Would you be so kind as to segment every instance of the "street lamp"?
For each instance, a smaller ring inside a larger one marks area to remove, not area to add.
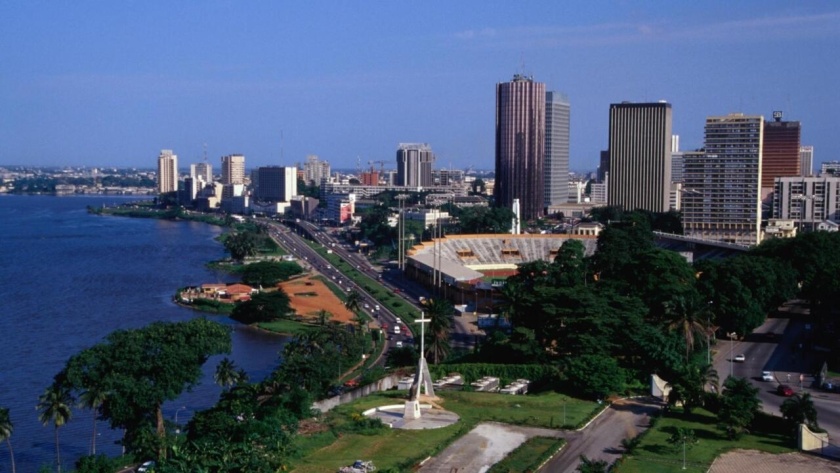
[[[178,416],[179,412],[186,409],[186,406],[182,406],[177,409],[174,415],[174,421],[177,425],[178,423]]]
[[[727,335],[730,339],[730,359],[729,357],[730,365],[730,377],[734,376],[733,375],[733,342],[736,337],[737,337],[737,333],[735,332],[730,332],[732,333],[727,333]]]

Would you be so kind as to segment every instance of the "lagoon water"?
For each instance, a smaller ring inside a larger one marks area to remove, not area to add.
[[[114,330],[141,327],[155,321],[183,321],[203,315],[176,305],[171,300],[176,288],[210,282],[230,282],[235,278],[209,269],[204,265],[225,255],[222,247],[215,239],[222,229],[204,224],[89,215],[85,207],[107,205],[128,201],[123,197],[1,196],[0,201],[0,390],[0,407],[8,407],[15,428],[11,439],[19,472],[34,472],[44,465],[54,465],[54,427],[40,424],[36,407],[38,398],[70,356],[98,342]],[[287,339],[249,329],[218,316],[209,316],[233,327],[233,360],[256,381],[263,379],[278,364],[278,355]],[[209,407],[218,399],[220,388],[213,384],[212,373],[221,356],[211,358],[204,368],[204,377],[199,387],[164,406],[164,415],[183,424],[195,411]],[[89,411],[74,408],[72,420],[59,430],[63,466],[69,470],[77,459],[90,451],[93,418]],[[121,433],[109,430],[106,423],[98,421],[97,453],[119,454],[121,448],[114,443]],[[0,472],[11,471],[6,444],[0,445]]]

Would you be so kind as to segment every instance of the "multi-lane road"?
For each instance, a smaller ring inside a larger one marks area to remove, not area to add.
[[[730,375],[748,378],[758,389],[763,411],[781,417],[780,407],[786,398],[777,392],[779,384],[789,385],[795,392],[810,392],[818,414],[818,424],[829,433],[832,444],[840,445],[840,393],[828,393],[817,386],[814,374],[818,371],[821,358],[818,353],[808,350],[806,341],[810,328],[807,318],[807,306],[803,303],[792,303],[784,306],[778,315],[770,318],[749,336],[741,339],[719,341],[713,362],[722,382]],[[769,371],[773,377],[772,381],[762,380],[763,371]],[[744,355],[744,361],[734,361],[738,355]]]

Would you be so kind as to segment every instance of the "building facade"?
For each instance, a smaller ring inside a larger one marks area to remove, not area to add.
[[[320,185],[323,179],[329,179],[331,171],[331,168],[329,162],[321,160],[317,155],[308,155],[303,167],[303,180],[309,185]]]
[[[397,185],[409,187],[429,187],[433,186],[432,167],[435,157],[430,146],[425,143],[400,143],[396,153],[397,171]]]
[[[157,163],[157,189],[160,194],[178,191],[178,173],[177,156],[170,150],[162,150],[159,155]]]
[[[293,196],[297,195],[297,171],[296,167],[267,166],[258,168],[256,173],[256,180],[254,187],[255,198],[259,201],[264,202],[290,202]]]
[[[666,212],[669,208],[671,176],[672,116],[671,104],[666,102],[646,103],[625,102],[610,105],[609,145],[609,180],[608,205],[618,206],[628,211],[639,209],[655,212]]]
[[[782,121],[783,115],[782,111],[773,111],[774,120],[764,123],[764,138],[761,175],[762,179],[761,186],[765,195],[772,192],[776,178],[801,176],[800,157],[800,140],[801,132],[800,121]]]
[[[195,163],[190,165],[190,176],[194,179],[201,179],[205,183],[209,183],[213,182],[212,165],[207,162],[202,162],[200,163]]]
[[[244,155],[234,154],[232,155],[224,156],[221,158],[222,168],[222,185],[245,184],[245,159]]]
[[[495,206],[512,208],[514,199],[519,199],[520,205],[521,219],[525,221],[540,217],[544,214],[545,204],[545,113],[546,101],[545,84],[536,82],[530,77],[516,74],[512,81],[496,84],[496,95],[495,180],[494,186]],[[563,187],[561,191],[564,196],[567,187]]]
[[[546,127],[545,140],[544,187],[544,207],[562,204],[568,201],[569,162],[570,132],[570,105],[568,97],[564,94],[558,92],[548,91],[546,95],[545,120]]]
[[[806,177],[813,175],[813,168],[814,146],[800,146],[799,152],[800,160],[800,164],[801,176]]]
[[[782,177],[775,180],[772,215],[776,219],[786,219],[793,220],[797,228],[802,231],[815,229],[817,224],[828,220],[840,223],[840,177],[827,176],[817,177]]]
[[[684,153],[684,164],[685,170],[682,200],[683,226],[685,236],[750,246],[760,243],[761,203],[761,169],[764,121],[762,116],[747,116],[743,114],[732,114],[725,116],[707,117],[705,128],[705,152]]]

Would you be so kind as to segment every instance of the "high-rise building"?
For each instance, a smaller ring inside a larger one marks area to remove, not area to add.
[[[609,150],[601,150],[599,154],[599,165],[597,171],[597,182],[602,183],[606,182],[606,177],[609,173]],[[606,204],[606,201],[602,202]]]
[[[416,187],[430,187],[434,184],[432,174],[432,164],[435,158],[430,146],[425,143],[400,143],[396,154],[397,168],[397,185],[401,186]]]
[[[666,212],[669,208],[671,178],[672,114],[671,104],[661,101],[654,103],[636,103],[626,102],[610,105],[609,146],[609,180],[608,203],[612,206],[618,206],[628,211],[639,209],[655,212]]]
[[[760,243],[761,203],[761,169],[764,121],[762,116],[748,116],[740,114],[708,117],[705,126],[705,143],[704,152],[684,153],[685,168],[682,204],[684,234],[696,238],[746,245],[754,245]]]
[[[254,188],[255,197],[258,201],[265,202],[290,202],[292,197],[297,195],[297,171],[296,167],[267,166],[258,168],[255,174],[256,178],[256,182]]]
[[[772,214],[773,218],[794,220],[799,230],[813,229],[821,222],[828,220],[836,221],[840,220],[840,177],[827,175],[819,177],[782,177],[775,180]]]
[[[315,185],[320,186],[322,179],[329,179],[331,170],[329,162],[321,160],[317,155],[308,155],[303,167],[304,177],[304,181],[309,185]]]
[[[233,154],[221,158],[222,166],[222,184],[226,185],[237,184],[244,184],[245,180],[245,158],[243,155]]]
[[[799,152],[800,160],[800,166],[801,176],[806,177],[813,175],[813,168],[814,146],[800,146]]]
[[[800,176],[801,172],[800,163],[800,136],[801,132],[800,121],[782,121],[783,112],[774,110],[773,115],[774,121],[764,123],[764,137],[761,175],[762,179],[761,185],[763,194],[768,195],[773,190],[775,178],[784,177]]]
[[[200,179],[205,183],[209,183],[213,182],[212,165],[205,161],[205,162],[190,164],[190,177],[194,179]]]
[[[570,123],[570,104],[567,95],[549,90],[546,94],[545,121],[546,126],[545,139],[544,187],[544,207],[568,203],[569,163]]]
[[[519,199],[520,205],[521,219],[525,221],[540,217],[544,214],[545,204],[545,114],[546,101],[545,84],[536,82],[530,77],[516,74],[510,82],[498,83],[496,87],[496,122],[495,177],[494,189],[495,205],[501,207],[512,208],[514,199]],[[567,186],[559,190],[566,196]]]
[[[162,150],[159,155],[157,165],[157,183],[158,193],[166,193],[178,191],[178,176],[177,155],[173,154],[172,150]]]
[[[821,163],[820,170],[820,176],[829,175],[840,175],[840,161],[833,160],[835,161],[828,161]]]

